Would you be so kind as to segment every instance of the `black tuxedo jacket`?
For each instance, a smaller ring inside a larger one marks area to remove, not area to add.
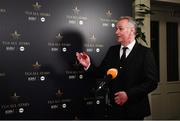
[[[92,74],[98,78],[103,78],[104,75],[106,75],[107,70],[111,68],[115,68],[118,69],[118,76],[114,79],[110,81],[109,85],[111,98],[112,110],[112,115],[118,116],[124,115],[126,120],[127,119],[138,119],[150,115],[150,107],[148,98],[148,94],[156,88],[157,88],[157,72],[154,57],[151,49],[143,46],[140,44],[136,43],[132,50],[126,59],[124,64],[123,65],[120,61],[120,49],[121,45],[112,46],[108,51],[100,66],[96,67],[91,64],[91,65],[87,72],[91,74]],[[119,91],[124,91],[127,93],[128,97],[128,101],[122,106],[120,106],[114,103],[114,94]]]

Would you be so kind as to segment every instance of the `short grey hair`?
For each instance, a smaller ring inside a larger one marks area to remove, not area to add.
[[[133,17],[129,16],[121,16],[119,20],[120,22],[120,20],[124,20],[124,19],[128,20],[128,24],[130,24],[134,26],[135,30],[137,30],[137,25],[136,21]]]

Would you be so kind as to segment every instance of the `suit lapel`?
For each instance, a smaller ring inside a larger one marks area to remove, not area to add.
[[[133,62],[132,59],[137,57],[138,48],[140,47],[138,43],[136,42],[132,50],[128,56],[125,61],[125,65],[128,64],[132,63]],[[123,68],[123,66],[120,61],[120,56],[119,52],[120,52],[121,45],[119,45],[113,53],[117,53],[118,51],[118,55],[114,56],[116,57],[115,61],[116,59],[116,65],[115,63],[116,67],[120,68],[119,69]]]
[[[136,57],[136,55],[138,51],[139,44],[136,42],[132,50],[128,56],[125,61],[125,63],[129,63],[128,64],[132,62],[131,60]]]

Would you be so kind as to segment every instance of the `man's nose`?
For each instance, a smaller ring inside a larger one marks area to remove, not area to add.
[[[118,28],[115,32],[115,34],[118,34],[119,32]]]

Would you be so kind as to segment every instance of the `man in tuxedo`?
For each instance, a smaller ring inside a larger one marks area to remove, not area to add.
[[[143,46],[135,40],[136,32],[136,28],[137,26],[135,21],[132,17],[126,16],[122,16],[119,20],[116,25],[116,30],[115,34],[117,35],[117,42],[120,44],[110,47],[105,57],[99,67],[95,67],[92,63],[89,56],[84,52],[76,52],[76,56],[79,62],[89,74],[94,76],[99,77],[106,75],[107,70],[111,68],[115,68],[119,71],[117,77],[110,81],[108,85],[110,90],[110,97],[112,108],[111,112],[110,119],[130,119],[143,120],[147,116],[151,114],[149,102],[148,98],[148,94],[157,88],[157,72],[154,57],[151,49]]]

